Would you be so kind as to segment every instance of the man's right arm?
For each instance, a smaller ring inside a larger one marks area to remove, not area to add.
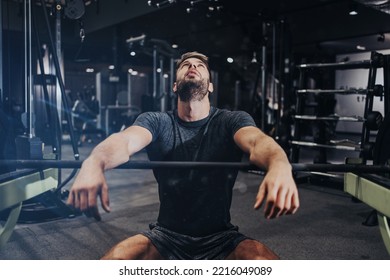
[[[70,190],[67,204],[83,212],[88,216],[93,217],[98,220],[101,220],[97,205],[97,197],[100,197],[101,203],[103,208],[106,212],[110,211],[109,203],[108,188],[104,175],[104,171],[111,169],[128,161],[131,156],[151,143],[152,139],[152,135],[150,131],[140,126],[131,126],[125,130],[111,135],[106,139],[95,147],[87,159],[83,163],[81,168]]]

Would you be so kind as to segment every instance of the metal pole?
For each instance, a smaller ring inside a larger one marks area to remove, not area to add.
[[[26,128],[26,133],[29,138],[32,138],[34,134],[32,121],[33,119],[33,106],[32,83],[32,69],[31,46],[31,2],[28,0],[24,0],[24,51],[25,67],[24,71],[25,77],[25,108],[26,124],[25,122]]]
[[[128,80],[127,78],[128,83],[127,86],[128,84],[127,95],[127,105],[130,106],[132,105],[132,73],[128,73],[127,76]]]
[[[153,85],[152,102],[152,109],[155,110],[155,104],[156,104],[155,100],[157,96],[157,50],[156,46],[154,46],[153,53]]]
[[[266,82],[267,76],[266,70],[267,66],[267,56],[266,58],[267,52],[267,45],[266,47],[267,41],[266,35],[267,29],[267,23],[263,22],[263,35],[262,56],[261,72],[262,80],[261,88],[262,94],[262,111],[261,128],[264,132],[265,130],[266,109],[267,89],[267,80]]]
[[[164,61],[162,56],[160,56],[160,61],[159,59],[160,64],[159,83],[159,90],[158,97],[160,100],[160,111],[162,112],[166,112],[166,101],[165,88],[164,71],[163,72],[164,66]]]
[[[171,58],[170,59],[170,66],[169,89],[170,94],[171,108],[169,109],[173,110],[176,106],[176,103],[175,94],[173,91],[173,86],[175,79],[175,64],[174,66],[175,61],[173,57]]]
[[[1,105],[4,101],[3,90],[3,48],[1,48],[0,53],[0,103]],[[3,46],[3,30],[2,9],[2,5],[3,1],[0,1],[0,46]]]
[[[56,17],[55,34],[56,40],[55,44],[56,46],[56,50],[55,50],[57,54],[59,65],[62,66],[62,62],[61,43],[61,9],[58,7],[61,7],[61,1],[57,0]],[[62,93],[59,81],[57,78],[56,87],[56,103],[58,112],[58,116],[59,118],[61,124],[62,122],[62,101],[61,103],[62,97]],[[58,76],[61,73],[57,73]],[[64,78],[62,75],[62,79],[64,80]]]

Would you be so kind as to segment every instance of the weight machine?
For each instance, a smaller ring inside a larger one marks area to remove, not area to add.
[[[75,139],[69,102],[65,92],[65,88],[61,66],[61,22],[63,14],[73,19],[81,17],[84,12],[84,1],[67,1],[65,6],[58,0],[50,5],[45,0],[35,1],[24,0],[23,5],[24,78],[24,111],[20,119],[23,124],[23,134],[15,136],[16,159],[52,159],[61,160],[62,130],[62,118],[64,117],[70,136],[75,160],[79,160],[79,153]],[[68,217],[76,214],[62,202],[61,188],[75,176],[77,170],[73,170],[67,178],[63,179],[61,175],[61,169],[47,171],[54,180],[50,180],[50,187],[43,187],[37,192],[33,191],[34,195],[22,196],[23,208],[20,203],[20,212],[26,221],[35,221]],[[50,154],[44,154],[44,142],[36,133],[35,127],[38,113],[42,114],[41,110],[35,113],[35,108],[40,101],[37,97],[38,90],[42,90],[43,109],[46,114],[44,118],[49,132],[47,141],[53,146]],[[31,178],[31,184],[19,183],[26,182],[12,179],[24,176],[24,171],[11,169],[10,172],[2,175],[3,189],[5,191],[15,184],[26,187],[32,184],[44,186],[44,177],[37,175],[33,172],[26,177]],[[45,69],[45,64],[41,38],[38,29],[37,16],[39,7],[41,8],[45,27],[48,37],[48,50],[52,59],[51,69]],[[48,12],[48,6],[54,11],[55,37],[52,33]],[[36,59],[39,71],[35,73],[34,68]],[[9,209],[1,212],[2,217],[8,213]],[[29,215],[39,208],[36,215]],[[2,101],[4,101],[4,93],[2,92]],[[54,74],[49,74],[53,68]],[[52,188],[55,181],[56,187]],[[7,183],[7,177],[11,179]],[[36,49],[36,54],[32,53]]]

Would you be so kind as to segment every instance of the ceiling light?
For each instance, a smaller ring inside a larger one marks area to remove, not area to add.
[[[356,3],[354,3],[352,2],[349,7],[349,12],[348,12],[350,16],[354,16],[358,15],[358,11]]]
[[[227,59],[228,64],[229,63],[233,63],[234,62],[233,58],[229,57]]]
[[[253,53],[253,59],[252,57],[251,63],[257,63],[256,52]]]
[[[366,50],[366,47],[359,45],[358,45],[355,47],[359,50]]]

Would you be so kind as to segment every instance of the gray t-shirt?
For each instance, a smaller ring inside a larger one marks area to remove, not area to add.
[[[232,189],[237,176],[238,170],[229,168],[191,169],[157,169],[153,171],[159,186],[160,208],[159,216],[157,221],[159,225],[180,233],[195,236],[203,236],[224,230],[232,227],[230,220],[230,209],[232,198]],[[243,153],[234,142],[233,136],[241,128],[247,126],[255,126],[255,122],[250,115],[242,111],[234,111],[223,110],[212,107],[207,118],[193,122],[185,122],[178,117],[177,111],[164,113],[160,112],[150,112],[141,114],[133,124],[148,129],[153,137],[152,143],[147,148],[149,160],[158,161],[199,161],[222,162],[236,162],[241,161]]]

